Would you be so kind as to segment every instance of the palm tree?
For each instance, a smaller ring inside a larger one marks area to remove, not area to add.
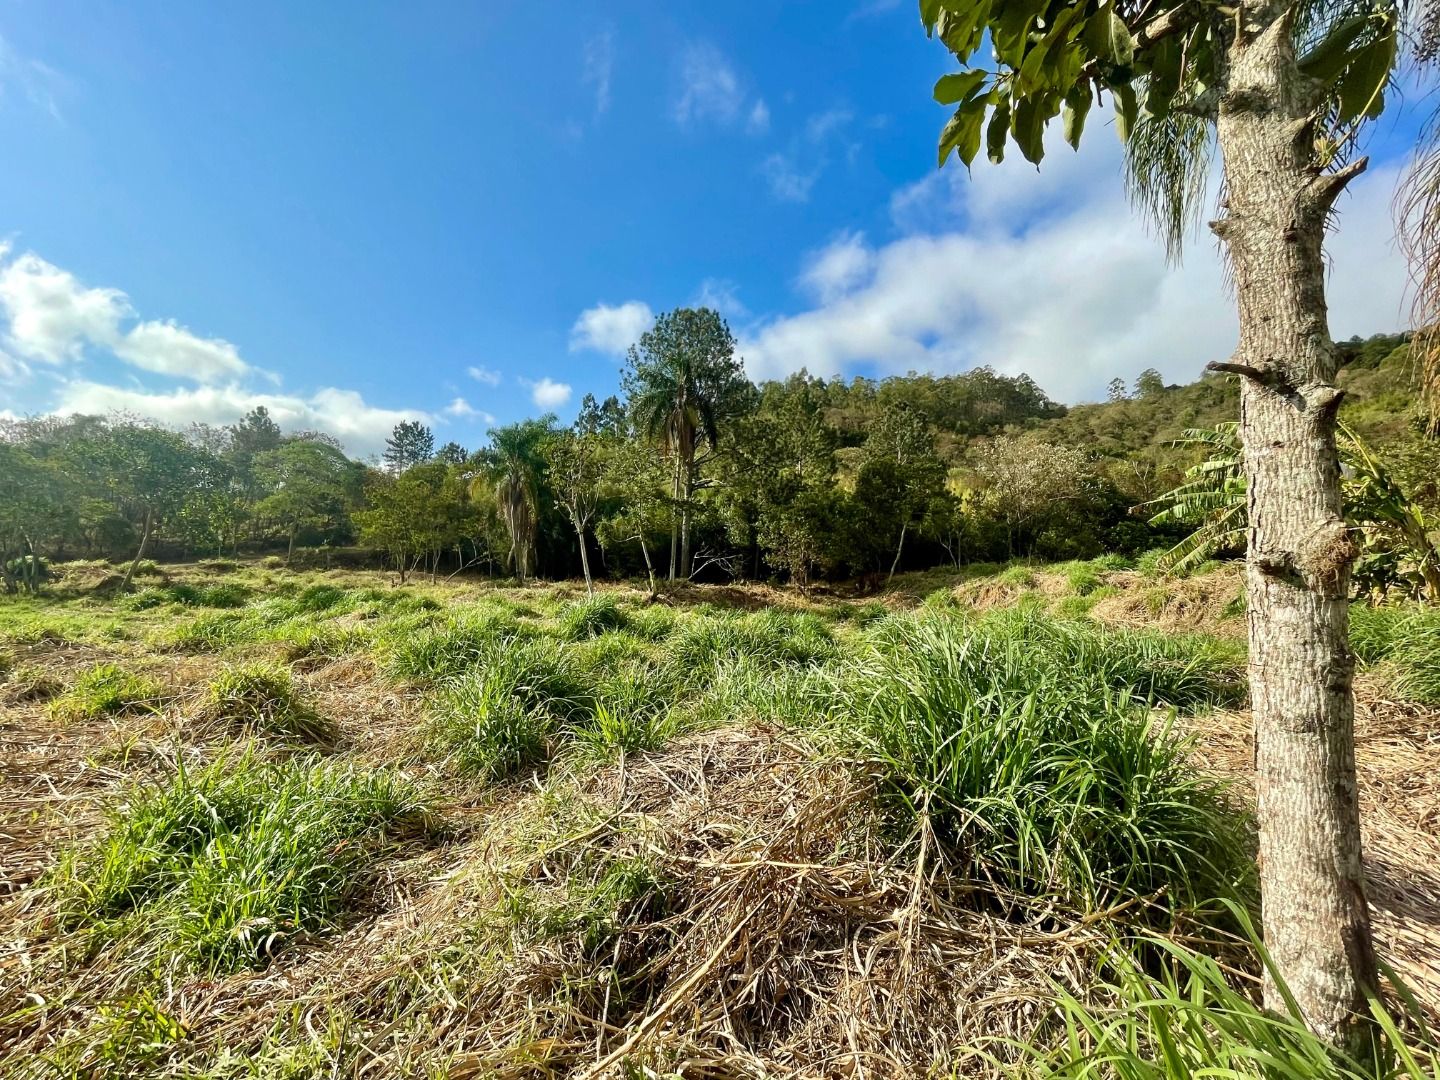
[[[701,484],[698,468],[719,443],[721,423],[737,409],[749,384],[734,353],[735,343],[727,325],[714,310],[681,308],[659,317],[654,325],[630,351],[630,364],[625,380],[629,412],[638,433],[658,444],[671,460],[671,495],[678,513],[672,518],[669,580],[689,576],[691,560],[691,502]]]
[[[507,560],[522,583],[531,575],[540,518],[540,502],[545,466],[541,447],[554,433],[555,417],[549,415],[537,420],[528,420],[490,431],[491,444],[477,455],[482,470],[471,483],[475,485],[489,485],[492,489],[510,540],[510,547]]]

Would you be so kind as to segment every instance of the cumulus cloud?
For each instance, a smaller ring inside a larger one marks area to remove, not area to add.
[[[848,292],[870,274],[874,264],[874,254],[866,243],[864,233],[847,231],[840,234],[826,246],[808,256],[800,274],[800,284],[804,290],[822,303],[830,303]]]
[[[503,379],[499,371],[481,366],[471,366],[466,369],[468,374],[472,379],[493,387],[498,387]]]
[[[594,94],[596,115],[600,115],[608,111],[611,101],[611,86],[614,62],[614,39],[611,30],[605,30],[591,37],[585,44],[583,52],[581,80]]]
[[[235,384],[177,388],[163,393],[115,386],[84,380],[71,380],[61,384],[58,401],[50,411],[62,415],[78,413],[101,414],[119,411],[141,416],[169,426],[184,427],[193,422],[221,425],[233,423],[253,408],[263,404],[283,430],[320,429],[336,436],[353,455],[377,454],[396,424],[409,419],[429,424],[434,418],[424,411],[411,409],[386,409],[370,405],[356,391],[326,387],[306,396],[253,392]]]
[[[1163,250],[1123,199],[1117,152],[1102,139],[1099,152],[1049,155],[1039,173],[1025,166],[977,167],[971,181],[958,169],[900,192],[891,204],[899,234],[888,243],[870,246],[860,234],[844,234],[804,261],[797,282],[814,306],[752,326],[740,345],[752,378],[778,377],[804,367],[817,374],[838,375],[863,364],[891,374],[916,369],[952,373],[987,363],[1008,374],[1029,373],[1053,396],[1070,401],[1099,398],[1110,377],[1131,378],[1146,367],[1156,367],[1168,380],[1191,380],[1210,360],[1223,359],[1237,339],[1234,303],[1225,286],[1221,254],[1209,236],[1196,237],[1179,268],[1166,265]],[[1333,268],[1329,284],[1332,329],[1337,339],[1401,326],[1406,271],[1394,248],[1389,203],[1396,179],[1394,168],[1379,168],[1358,180],[1340,207],[1339,231],[1329,245]]]
[[[536,406],[547,409],[561,407],[569,401],[572,393],[572,388],[569,384],[556,381],[547,376],[537,381],[524,381],[531,389],[531,397]]]
[[[618,305],[598,304],[582,312],[572,327],[569,346],[571,351],[590,350],[621,357],[654,322],[655,316],[649,305],[636,299]]]
[[[32,253],[25,253],[0,266],[0,309],[8,322],[3,338],[6,351],[21,358],[57,366],[81,361],[89,349],[105,350],[135,368],[205,383],[233,379],[251,372],[234,345],[222,339],[200,337],[172,320],[140,321],[125,292],[115,288],[87,286],[70,273]],[[8,256],[8,248],[0,248],[0,263]]]

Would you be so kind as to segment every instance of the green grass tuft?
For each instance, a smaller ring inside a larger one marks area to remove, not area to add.
[[[1033,896],[1057,893],[1068,901],[1094,907],[1117,895],[1165,892],[1165,903],[1182,908],[1245,892],[1253,872],[1245,835],[1245,816],[1229,803],[1220,785],[1196,773],[1188,757],[1188,744],[1151,718],[1146,705],[1160,688],[1173,696],[1190,697],[1191,682],[1155,678],[1139,696],[1125,684],[1144,672],[1143,659],[1127,660],[1130,647],[1102,645],[1104,631],[1031,618],[966,625],[949,620],[919,618],[891,624],[872,655],[855,660],[838,680],[831,710],[831,731],[872,762],[881,777],[885,804],[901,826],[927,817],[969,865],[969,873]]]
[[[504,779],[545,763],[562,731],[592,703],[565,652],[551,640],[502,638],[482,643],[470,657],[468,673],[448,678],[430,704],[429,736],[431,744],[446,755],[461,771],[490,780]]]
[[[185,966],[217,974],[262,965],[293,936],[330,930],[362,884],[364,871],[384,848],[399,839],[435,829],[435,823],[416,788],[397,773],[300,759],[268,765],[247,756],[220,760],[200,772],[179,775],[166,784],[136,789],[112,814],[109,826],[96,843],[66,852],[52,877],[62,927],[85,930],[101,941],[122,941],[154,956],[158,968],[179,959]]]
[[[205,709],[209,716],[241,730],[287,739],[324,743],[332,742],[338,733],[332,723],[317,715],[302,697],[288,670],[271,664],[253,663],[226,668],[209,684]]]
[[[627,614],[613,595],[603,593],[573,602],[564,608],[559,618],[559,627],[561,634],[566,640],[577,641],[625,628],[629,620]]]
[[[82,673],[70,687],[50,703],[51,716],[64,721],[94,720],[107,716],[130,715],[156,711],[163,700],[164,690],[157,682],[145,676],[128,671],[112,663],[101,663]]]
[[[434,685],[462,675],[485,659],[494,655],[498,646],[514,644],[535,634],[506,612],[493,609],[483,610],[452,618],[437,625],[406,634],[394,642],[384,666],[387,675],[394,680],[420,685]]]

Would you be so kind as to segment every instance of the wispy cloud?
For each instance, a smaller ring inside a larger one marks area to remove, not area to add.
[[[810,116],[800,133],[792,139],[785,150],[770,154],[760,163],[760,172],[769,185],[773,196],[780,201],[802,203],[808,201],[814,187],[829,166],[836,149],[843,149],[846,157],[853,161],[860,149],[860,143],[848,137],[854,121],[853,113],[849,109],[835,108]]]
[[[763,99],[756,99],[749,113],[746,123],[746,129],[750,134],[759,135],[768,131],[770,126],[770,114],[769,107]]]
[[[692,302],[692,306],[711,308],[731,320],[740,320],[748,317],[750,313],[747,307],[739,298],[737,284],[727,279],[715,278],[706,278],[701,284]]]
[[[469,366],[466,373],[476,381],[497,388],[502,382],[502,376],[499,371],[482,366]]]
[[[70,380],[61,385],[58,399],[50,411],[59,414],[104,414],[117,411],[144,417],[178,428],[197,422],[221,425],[233,423],[257,405],[264,405],[283,430],[319,429],[337,436],[351,454],[377,454],[396,424],[407,419],[429,424],[435,419],[423,410],[382,408],[371,405],[356,391],[327,387],[305,396],[253,392],[238,385],[185,387],[159,393],[85,380]]]
[[[0,107],[4,104],[7,97],[16,92],[30,106],[46,113],[54,120],[64,122],[55,94],[67,84],[65,78],[57,71],[41,61],[20,55],[4,36],[0,36]]]
[[[762,135],[770,129],[770,111],[766,102],[759,95],[751,99],[742,78],[731,61],[714,45],[700,41],[682,49],[678,63],[679,93],[673,105],[673,118],[683,128],[695,128],[707,123],[726,129],[742,129],[750,135]]]
[[[611,88],[614,65],[614,33],[607,29],[594,35],[586,41],[583,52],[581,78],[582,84],[592,90],[596,115],[602,115],[607,112],[611,104]]]
[[[632,300],[618,305],[598,304],[582,312],[571,329],[569,347],[571,351],[589,350],[621,357],[654,322],[655,315],[647,303],[637,300]]]

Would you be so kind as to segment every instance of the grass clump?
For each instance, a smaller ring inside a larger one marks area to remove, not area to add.
[[[563,609],[559,618],[559,627],[562,635],[566,640],[577,641],[625,628],[629,620],[626,612],[613,595],[603,593],[573,602]]]
[[[871,656],[858,659],[839,679],[831,711],[831,729],[871,763],[881,778],[884,805],[902,828],[928,819],[974,876],[1030,896],[1054,895],[1086,907],[1101,906],[1116,895],[1165,894],[1165,903],[1184,909],[1248,890],[1252,872],[1242,815],[1232,806],[1218,783],[1194,772],[1185,743],[1151,718],[1142,698],[1110,684],[1111,671],[1087,667],[1063,648],[1049,651],[1020,632],[921,618],[893,626]]]
[[[66,852],[53,876],[61,925],[72,930],[84,928],[101,941],[127,941],[147,949],[159,965],[178,958],[185,966],[215,974],[261,966],[294,935],[331,929],[362,883],[364,871],[387,844],[434,829],[435,823],[417,789],[397,773],[300,759],[267,765],[247,756],[220,760],[198,773],[182,773],[166,784],[137,789],[111,816],[108,828],[95,844]]]
[[[1024,1066],[1019,1075],[1064,1078],[1104,1076],[1139,1078],[1221,1076],[1237,1080],[1270,1080],[1274,1077],[1312,1077],[1318,1080],[1433,1080],[1440,1075],[1440,1048],[1415,1000],[1403,992],[1406,1015],[1399,1022],[1378,1003],[1371,1004],[1379,1035],[1376,1052],[1357,1060],[1312,1032],[1243,911],[1233,909],[1261,963],[1291,1005],[1282,1012],[1267,1011],[1212,958],[1168,939],[1147,937],[1129,946],[1115,945],[1105,969],[1110,973],[1086,1003],[1061,986],[1055,992],[1063,1029],[1059,1038],[1019,1046]]]
[[[434,685],[465,674],[470,669],[496,654],[499,646],[517,643],[534,634],[505,612],[492,610],[449,620],[404,636],[393,642],[389,656],[384,666],[387,675],[394,680],[420,685]]]
[[[769,609],[741,617],[705,615],[695,616],[678,631],[670,644],[670,660],[680,671],[690,673],[690,678],[703,677],[713,673],[717,664],[727,661],[747,661],[770,667],[819,664],[837,657],[839,650],[830,627],[817,615]]]
[[[70,687],[52,701],[50,707],[52,717],[66,721],[94,720],[108,716],[129,715],[156,711],[164,696],[163,688],[150,678],[127,670],[113,663],[101,663],[83,672]]]
[[[1352,647],[1359,658],[1368,663],[1386,663],[1390,670],[1391,690],[1406,699],[1429,705],[1440,705],[1440,611],[1419,605],[1372,606],[1353,603],[1350,608],[1350,635]]]
[[[336,734],[333,724],[318,716],[304,700],[287,669],[270,664],[254,663],[229,667],[220,673],[208,686],[205,709],[208,716],[240,730],[307,742],[331,742]]]
[[[472,654],[468,672],[448,679],[431,703],[429,730],[430,744],[445,754],[461,771],[489,780],[501,780],[545,763],[570,722],[578,717],[591,702],[564,652],[551,641],[502,638],[484,643]]]

